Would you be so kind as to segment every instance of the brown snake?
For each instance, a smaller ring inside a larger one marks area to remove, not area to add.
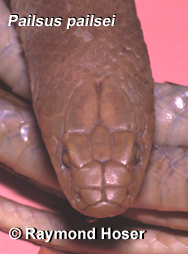
[[[104,213],[103,214],[103,209],[101,210],[98,210],[101,212],[102,210],[102,216],[102,217],[107,215]],[[106,203],[103,201],[101,204],[106,206]],[[107,190],[104,191],[103,194],[104,192],[109,193],[107,192],[108,188],[110,189],[109,186],[108,186]],[[82,190],[82,194],[84,197],[84,193]],[[114,215],[112,214],[111,214],[111,210],[110,210],[110,214],[108,215]],[[137,149],[140,149],[141,145],[137,146],[140,147]],[[113,187],[112,189],[111,187],[112,190],[109,191],[112,191],[113,194]],[[97,217],[101,215],[97,214]],[[113,85],[111,85],[112,87],[113,89]],[[95,214],[90,213],[93,215]],[[135,140],[134,137],[133,140]],[[67,153],[68,152],[64,153],[67,154]],[[115,193],[114,196],[116,196]],[[116,115],[115,113],[114,116]],[[101,122],[100,123],[102,126]],[[101,133],[103,134],[103,132]],[[46,135],[48,135],[47,133]],[[117,187],[116,185],[115,187]],[[123,188],[125,188],[124,186]],[[119,196],[118,194],[117,196]],[[99,90],[100,90],[100,89],[99,88]],[[90,100],[89,101],[90,103]],[[99,131],[99,133],[100,133],[100,132]],[[115,137],[115,134],[114,135]],[[102,135],[102,136],[103,136],[104,135]],[[114,139],[115,139],[115,138],[114,137]],[[121,139],[120,138],[120,140],[121,140]],[[143,144],[142,143],[142,145],[143,145]],[[132,146],[133,148],[133,145]],[[108,151],[107,150],[107,152],[108,152]],[[96,154],[96,156],[97,156],[97,155]],[[116,154],[116,156],[117,156],[117,155]],[[74,161],[74,163],[75,163],[75,162]],[[68,164],[69,164],[69,163],[68,162]],[[134,164],[135,164],[135,163],[134,162]],[[134,174],[133,173],[133,175],[134,175]],[[77,191],[76,192],[77,194]],[[137,192],[137,191],[136,190],[136,192]],[[87,194],[86,195],[87,197]],[[124,198],[124,197],[123,196],[123,198]],[[100,202],[99,203],[100,205]],[[113,209],[112,210],[113,212]]]
[[[20,35],[28,66],[31,83],[32,100],[34,109],[42,135],[62,189],[66,197],[74,208],[86,215],[98,218],[117,215],[125,211],[130,205],[136,196],[142,183],[149,157],[155,125],[154,117],[153,84],[148,55],[133,0],[120,1],[95,1],[95,5],[89,1],[73,2],[56,1],[54,5],[44,1],[38,2],[21,0],[11,2],[12,13],[18,13],[21,17],[33,13],[37,13],[37,17],[63,17],[64,22],[60,28],[55,26],[31,27],[17,27]],[[87,13],[93,14],[97,17],[112,17],[116,13],[117,19],[114,26],[76,26],[66,29],[66,21],[71,17],[85,17]]]

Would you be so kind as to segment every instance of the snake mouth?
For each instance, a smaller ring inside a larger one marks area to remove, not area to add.
[[[124,206],[115,204],[116,203],[104,202],[100,202],[93,206],[89,206],[81,212],[84,214],[91,217],[102,218],[108,217],[112,217],[120,214],[124,212],[127,209]]]

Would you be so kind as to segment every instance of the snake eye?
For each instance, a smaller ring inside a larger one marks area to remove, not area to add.
[[[66,168],[70,168],[70,160],[67,148],[65,147],[63,147],[62,154],[62,161],[64,165]]]
[[[139,144],[135,142],[134,146],[133,147],[133,165],[139,164],[137,163],[140,161],[141,153],[140,145]]]

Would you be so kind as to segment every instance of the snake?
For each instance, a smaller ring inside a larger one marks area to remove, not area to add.
[[[125,211],[130,205],[136,196],[142,183],[152,144],[152,140],[155,126],[153,90],[153,81],[150,68],[148,54],[136,13],[134,1],[102,2],[97,0],[95,4],[86,1],[80,4],[57,1],[55,6],[49,6],[45,1],[37,4],[32,1],[12,1],[11,6],[13,13],[17,13],[21,17],[25,15],[35,13],[49,21],[53,17],[62,17],[65,21],[59,29],[54,25],[47,25],[40,28],[25,26],[18,26],[18,32],[20,36],[28,67],[31,84],[32,102],[42,135],[62,189],[66,197],[74,208],[88,216],[99,218],[117,215]],[[66,20],[79,14],[82,18],[86,12],[93,14],[97,17],[112,17],[117,15],[117,19],[114,25],[96,27],[92,25],[72,26],[67,29]],[[29,7],[29,14],[25,14]]]
[[[34,109],[41,129],[43,138],[65,195],[69,200],[73,207],[85,214],[97,218],[117,215],[129,207],[139,190],[143,179],[151,148],[154,129],[153,81],[149,65],[149,59],[138,19],[134,17],[134,21],[130,26],[135,23],[136,28],[132,27],[135,33],[130,35],[133,40],[137,37],[134,47],[136,52],[132,53],[131,42],[126,39],[127,47],[121,47],[122,33],[117,31],[123,29],[128,32],[127,23],[124,16],[120,14],[122,24],[118,23],[118,18],[115,28],[115,33],[119,41],[118,49],[120,62],[128,61],[127,68],[117,66],[116,52],[111,51],[114,63],[112,68],[109,57],[107,62],[94,57],[103,55],[98,48],[93,52],[92,65],[98,59],[99,63],[93,71],[84,69],[88,75],[80,76],[80,69],[76,78],[70,81],[70,85],[64,84],[65,93],[70,93],[70,101],[57,89],[50,96],[47,85],[41,87],[42,93],[35,85],[39,81],[33,76],[34,72],[38,79],[47,82],[52,86],[53,80],[46,75],[52,69],[57,71],[57,65],[51,66],[51,62],[45,65],[42,61],[50,58],[49,51],[43,53],[44,58],[34,47],[34,52],[27,51],[30,44],[41,49],[41,42],[37,44],[38,39],[45,40],[36,31],[24,29],[20,33],[23,38],[27,38],[24,33],[28,33],[29,37],[34,33],[34,42],[27,41],[23,45],[31,74],[30,75]],[[130,19],[132,14],[136,13],[133,1],[125,1],[125,11]],[[71,79],[75,75],[66,62],[67,74],[64,78]],[[88,165],[99,174],[94,175],[98,180],[99,185],[92,182],[93,173],[88,170]],[[121,105],[125,102],[125,107],[124,115],[129,124],[119,117],[118,112],[124,109]],[[58,114],[52,117],[53,104],[58,102],[58,97],[62,98],[56,108]],[[43,36],[51,48],[53,43],[49,42],[49,29],[45,30]],[[111,143],[112,147],[110,150],[99,141],[103,138],[107,144]],[[103,68],[102,63],[106,64],[107,77],[100,72]],[[77,33],[86,34],[86,38],[82,38],[81,43],[84,39],[88,40],[88,29],[83,33],[77,29]],[[88,186],[88,179],[82,186],[82,181],[87,175],[92,184]],[[98,39],[94,39],[95,43],[101,47],[105,44],[102,37],[102,44],[98,43]],[[68,40],[67,34],[62,34],[61,41]],[[37,10],[37,14],[44,10],[49,10],[43,6]],[[119,1],[116,5],[121,14],[122,7]],[[100,35],[105,37],[106,27],[103,31],[99,29]],[[124,138],[128,138],[129,151],[125,145]],[[130,115],[126,117],[129,111],[135,124],[129,122]],[[90,28],[91,34],[97,34],[96,28]],[[55,41],[55,53],[52,57],[60,50]],[[140,86],[135,87],[134,79],[139,81]],[[61,143],[56,143],[57,135],[60,135]],[[131,72],[126,80],[124,75],[127,71]],[[94,118],[90,114],[93,108],[96,114]],[[55,140],[52,136],[52,129],[56,131]],[[136,98],[138,105],[134,104],[133,110],[133,98]],[[29,65],[29,60],[34,61],[34,67]],[[64,55],[59,61],[68,61]],[[117,184],[118,175],[123,184]],[[82,49],[87,51],[88,41]],[[70,52],[74,51],[74,46],[70,44]],[[36,74],[39,70],[43,70],[45,74]],[[81,64],[76,63],[77,69],[82,68]],[[139,40],[145,51],[140,50]],[[84,118],[86,113],[87,119],[91,116],[89,123]],[[46,96],[47,102],[39,102]],[[48,96],[52,97],[53,103],[49,102]],[[78,98],[75,107],[72,101]],[[120,81],[120,88],[116,83],[116,79]],[[84,151],[83,144],[90,149]],[[92,97],[85,93],[92,91]],[[76,56],[80,57],[80,47]],[[134,63],[136,67],[130,62],[136,57]],[[80,40],[73,45],[79,46]],[[98,173],[103,167],[104,173]],[[64,133],[57,126],[63,127]],[[139,127],[138,122],[145,123]],[[14,11],[18,12],[16,8],[13,3]],[[55,146],[58,152],[54,155]],[[92,12],[97,13],[99,7]],[[27,3],[23,0],[21,6]],[[114,34],[109,27],[109,33]],[[99,134],[98,141],[95,133]],[[122,51],[126,57],[122,58]],[[119,127],[114,127],[117,122]],[[68,12],[72,6],[68,6]],[[115,123],[111,119],[115,117]],[[92,153],[92,159],[88,152]],[[78,123],[79,129],[75,128]],[[118,78],[120,72],[122,77]],[[142,99],[140,93],[144,94]],[[82,158],[86,161],[84,165]],[[82,60],[87,61],[83,56]],[[122,144],[119,151],[119,144]],[[146,65],[142,64],[146,60]],[[125,88],[125,83],[129,84]],[[115,100],[120,95],[120,99]],[[36,2],[33,7],[36,8]],[[100,170],[95,167],[99,166]],[[83,174],[84,177],[78,176]],[[91,77],[87,73],[91,73]],[[127,153],[125,158],[125,150]]]

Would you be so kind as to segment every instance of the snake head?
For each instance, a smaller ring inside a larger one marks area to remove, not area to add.
[[[56,153],[52,154],[51,158],[62,189],[73,207],[85,215],[98,218],[115,216],[123,212],[129,207],[136,196],[141,186],[149,156],[152,140],[153,131],[148,131],[147,124],[147,119],[142,120],[142,125],[138,126],[139,118],[144,115],[142,107],[136,108],[128,95],[120,85],[116,85],[113,77],[108,77],[97,85],[94,80],[88,78],[87,82],[83,82],[75,91],[67,105],[63,116],[58,118],[62,120],[57,126],[63,126],[63,133],[58,144],[55,145]],[[56,125],[53,130],[57,130]],[[121,84],[121,79],[118,83]]]

